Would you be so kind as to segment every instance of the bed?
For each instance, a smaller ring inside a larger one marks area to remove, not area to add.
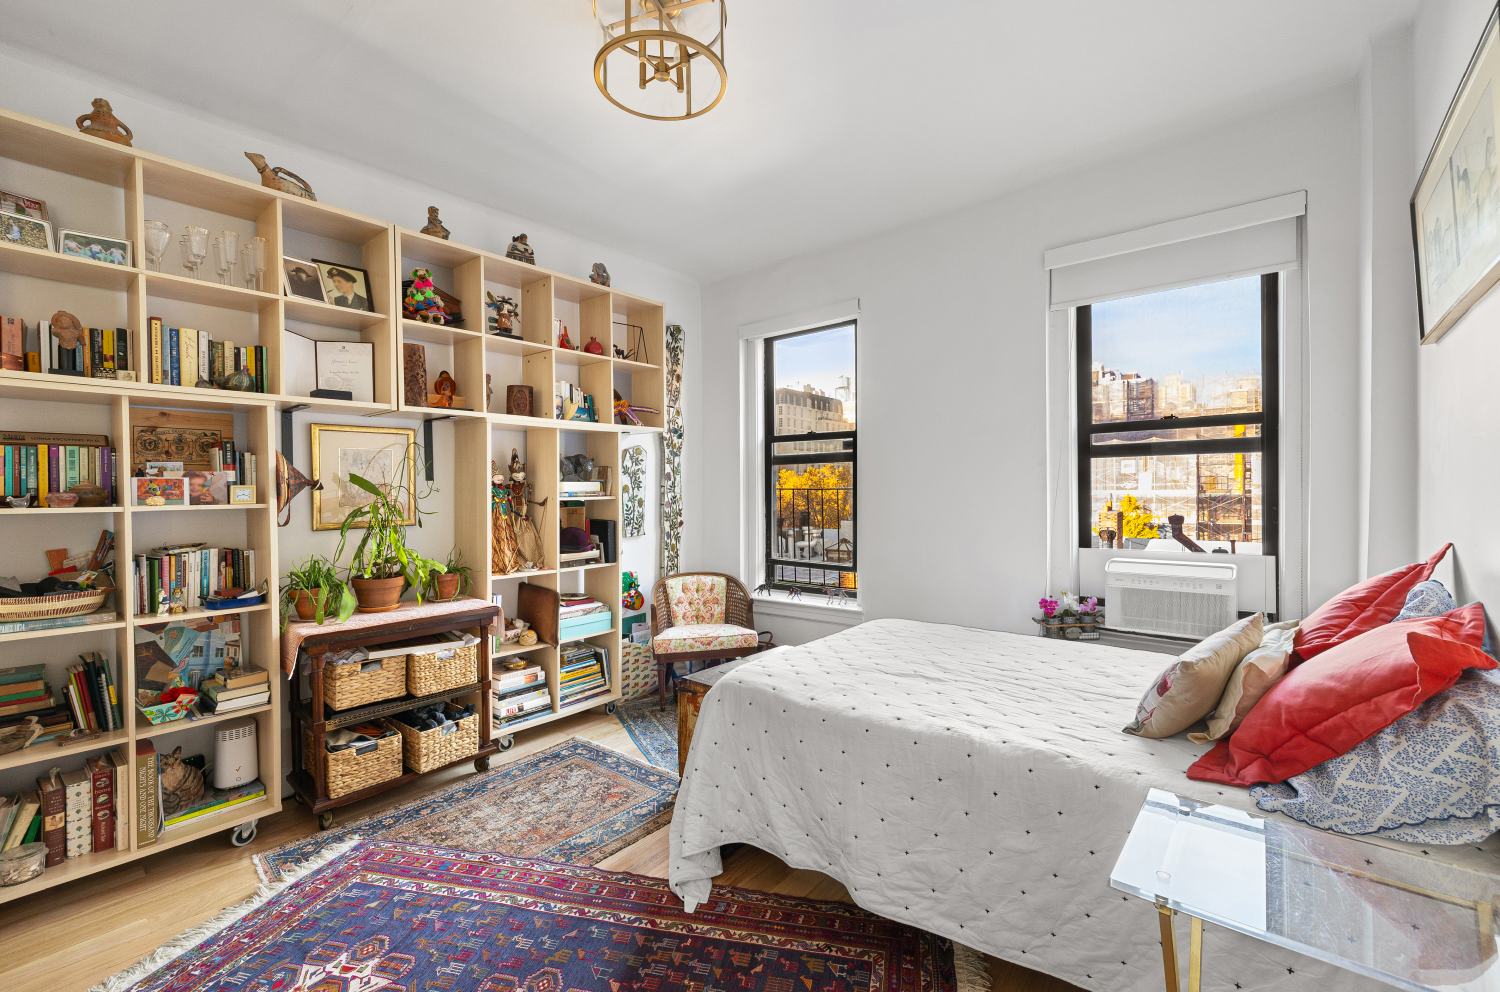
[[[1153,741],[1121,734],[1143,689],[1170,659],[1162,654],[892,618],[869,622],[803,646],[779,648],[740,665],[721,679],[703,703],[672,820],[670,883],[691,909],[708,897],[723,843],[745,843],[840,880],[860,906],[1088,989],[1155,992],[1164,986],[1155,909],[1109,887],[1108,876],[1149,787],[1255,811],[1247,789],[1188,780],[1183,772],[1206,748],[1180,737]],[[1362,990],[1387,986],[1216,927],[1206,927],[1205,988]],[[1482,844],[1432,850],[1430,855],[1467,868],[1495,870],[1495,839]]]

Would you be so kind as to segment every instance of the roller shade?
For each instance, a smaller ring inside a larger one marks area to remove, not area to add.
[[[1045,254],[1050,276],[1050,309],[1061,309],[1219,280],[1298,268],[1297,217],[1305,213],[1305,193],[1297,193],[1052,250]]]

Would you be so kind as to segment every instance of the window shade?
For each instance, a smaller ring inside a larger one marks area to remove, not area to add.
[[[1050,275],[1050,308],[1061,309],[1224,279],[1295,269],[1298,265],[1297,217],[1305,212],[1305,194],[1297,193],[1046,252]]]

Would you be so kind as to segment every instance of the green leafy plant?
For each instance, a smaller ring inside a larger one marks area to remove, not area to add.
[[[330,614],[336,615],[340,622],[347,620],[355,611],[357,603],[352,590],[339,578],[335,561],[313,554],[300,564],[294,562],[280,590],[280,610],[282,629],[284,630],[295,604],[298,592],[308,592],[315,603],[315,622],[321,625]]]
[[[437,599],[437,575],[442,574],[449,574],[457,576],[459,580],[457,595],[461,597],[467,593],[472,584],[471,569],[463,563],[462,553],[455,547],[449,554],[447,560],[440,571],[433,573],[430,577],[430,584],[426,591],[431,598]]]
[[[361,522],[365,523],[364,531],[354,549],[348,569],[350,579],[383,579],[404,578],[409,586],[416,589],[419,604],[435,575],[445,572],[444,564],[425,557],[406,545],[406,506],[413,507],[417,526],[422,527],[421,517],[427,512],[420,509],[419,496],[403,481],[415,475],[408,466],[416,464],[417,452],[413,444],[392,474],[393,481],[378,484],[352,472],[348,481],[373,497],[370,502],[351,511],[346,517],[341,528],[339,548],[334,560],[341,558],[350,531]],[[421,498],[437,491],[430,485]]]

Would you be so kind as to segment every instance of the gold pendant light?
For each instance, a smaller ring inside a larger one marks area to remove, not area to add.
[[[724,56],[725,0],[594,0],[594,12],[604,33],[604,44],[596,56],[594,71],[598,88],[613,104],[630,113],[653,120],[686,120],[705,114],[719,103],[728,87]],[[694,63],[700,64],[697,92],[694,87]],[[617,20],[600,9],[624,13]]]

